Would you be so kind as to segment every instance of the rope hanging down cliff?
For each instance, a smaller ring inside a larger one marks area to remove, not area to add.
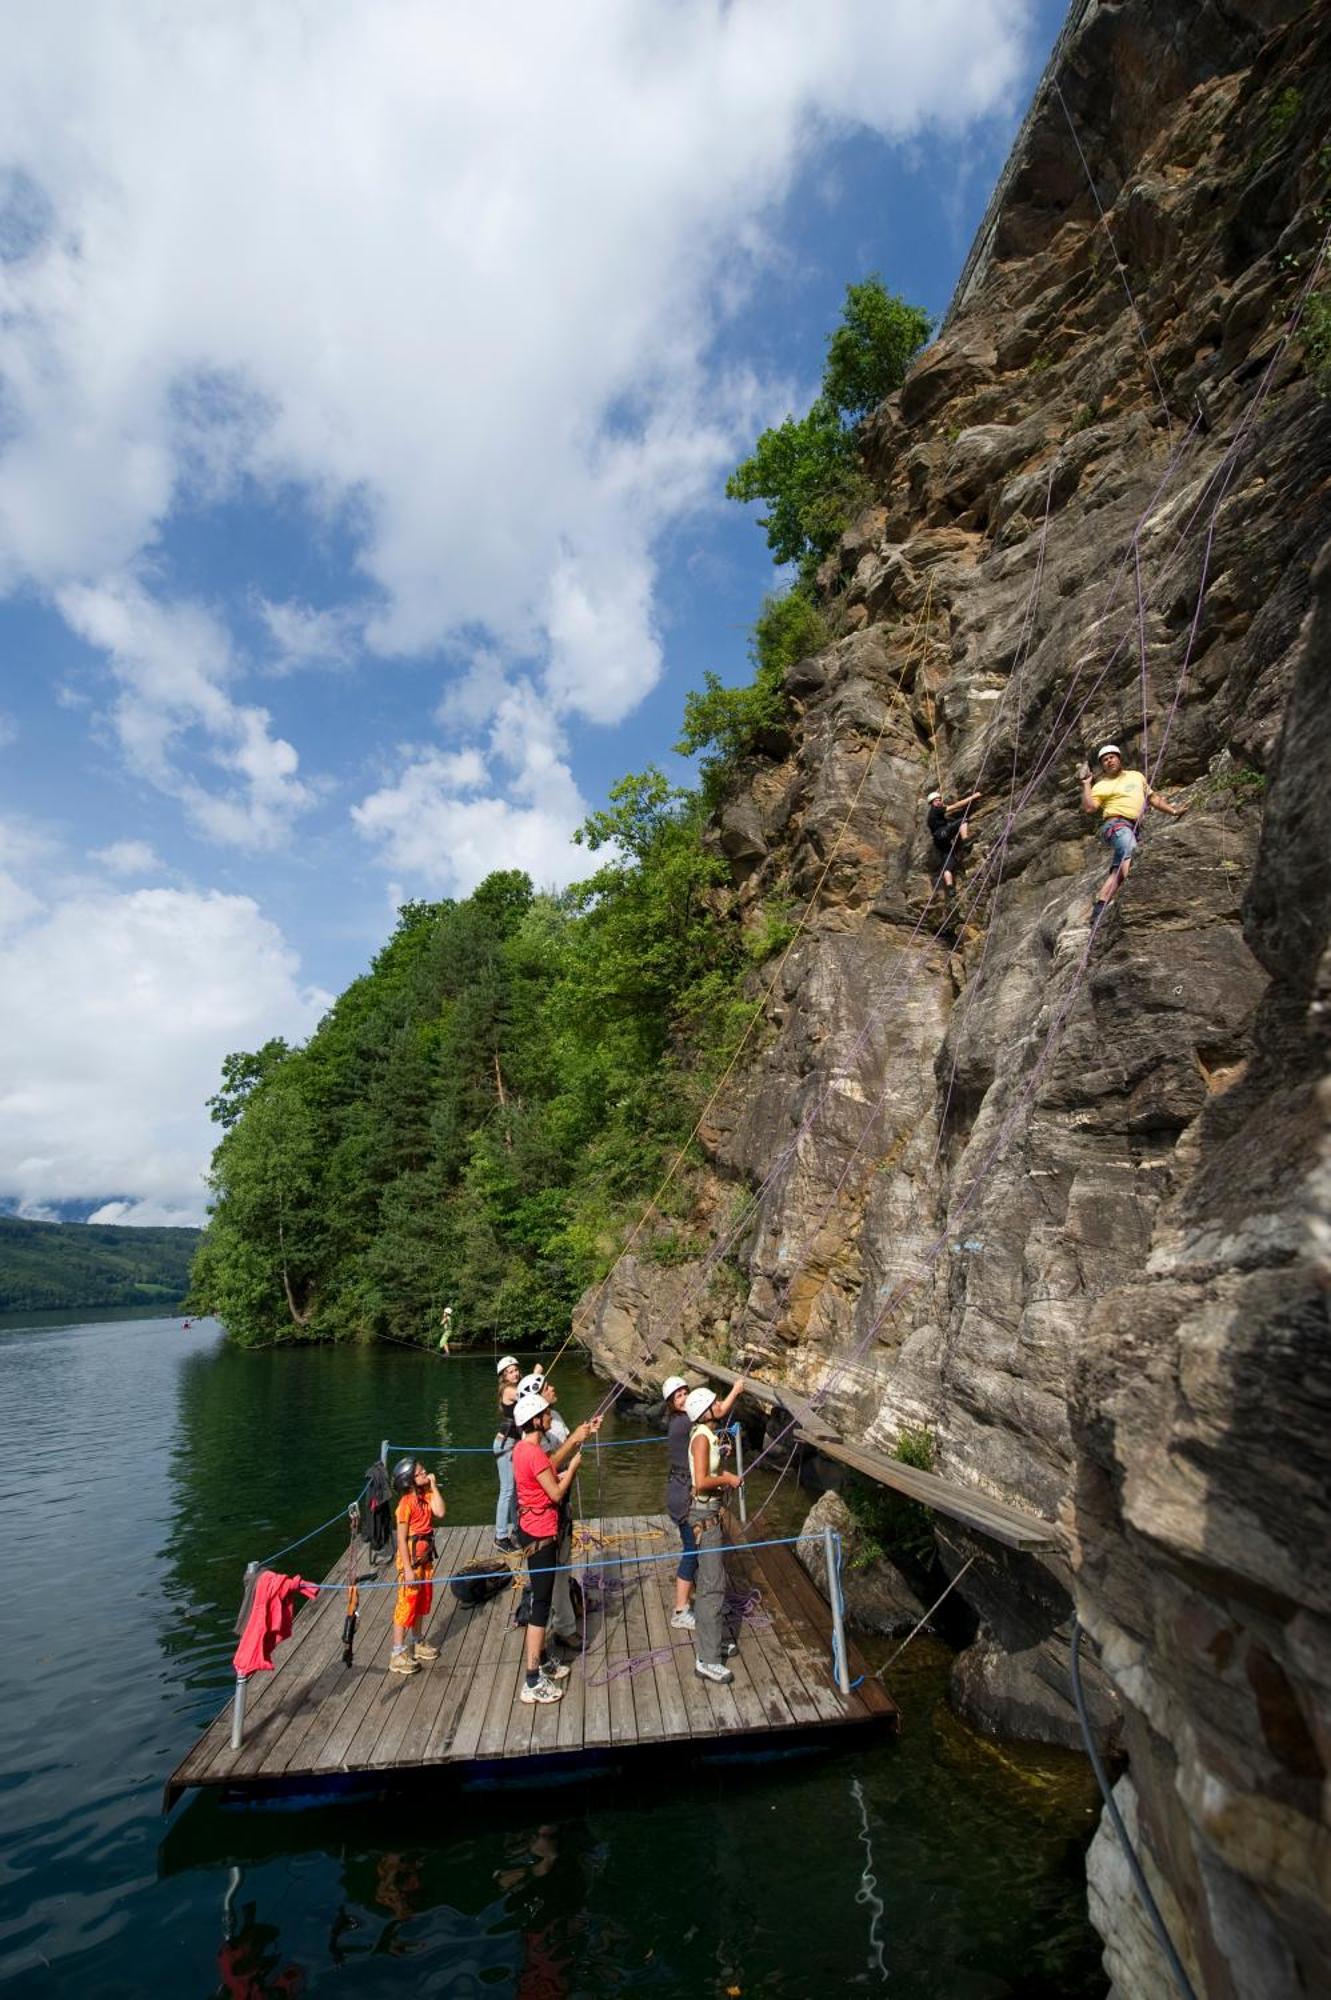
[[[855,791],[810,895],[771,977],[686,1140],[678,1150],[665,1177],[654,1192],[599,1285],[581,1323],[584,1328],[591,1323],[613,1277],[668,1191],[722,1092],[778,986],[784,969],[810,920],[862,796],[893,714],[893,700],[899,694],[918,650],[921,658],[927,642],[933,583],[932,574],[926,581],[925,596],[895,688],[884,704],[883,717]],[[580,1329],[574,1321],[547,1369],[549,1374]]]

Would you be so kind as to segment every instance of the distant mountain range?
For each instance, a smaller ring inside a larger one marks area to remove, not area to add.
[[[190,1266],[202,1232],[194,1229],[32,1221],[0,1213],[0,1311],[137,1306],[169,1312],[176,1310],[187,1292]]]

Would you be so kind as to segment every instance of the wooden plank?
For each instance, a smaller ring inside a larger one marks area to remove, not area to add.
[[[625,1669],[629,1650],[627,1623],[627,1571],[624,1521],[617,1519],[608,1523],[602,1533],[608,1544],[605,1572],[607,1589],[603,1648],[599,1672],[608,1679],[610,1741],[617,1745],[636,1744],[637,1727],[631,1682]]]
[[[746,1392],[769,1409],[782,1408],[796,1419],[798,1440],[866,1477],[895,1489],[1003,1544],[1020,1549],[1065,1550],[1066,1538],[1060,1526],[1027,1513],[976,1489],[900,1461],[866,1447],[844,1443],[826,1417],[794,1390],[745,1377]],[[685,1364],[731,1387],[740,1377],[731,1369],[700,1355],[686,1354]]]
[[[810,1625],[797,1602],[782,1590],[784,1578],[768,1558],[781,1553],[770,1548],[753,1551],[752,1560],[763,1580],[766,1603],[779,1644],[793,1664],[821,1723],[839,1723],[846,1719],[846,1706],[830,1677],[830,1647]]]
[[[815,1723],[819,1718],[817,1704],[806,1690],[798,1666],[779,1641],[768,1600],[770,1592],[750,1553],[739,1543],[730,1558],[737,1581],[744,1589],[758,1592],[758,1602],[752,1615],[746,1616],[741,1633],[741,1651],[760,1660],[769,1726],[778,1727]],[[768,1688],[775,1699],[767,1697]]]
[[[468,1702],[488,1669],[482,1666],[487,1644],[494,1646],[496,1658],[502,1658],[513,1600],[511,1589],[504,1590],[482,1604],[463,1610],[459,1637],[437,1709],[428,1722],[428,1733],[419,1753],[422,1763],[453,1761],[457,1756],[457,1733]],[[482,1529],[482,1557],[489,1561],[492,1524],[488,1522]]]
[[[655,1583],[655,1572],[665,1565],[649,1560],[625,1569],[625,1645],[634,1670],[624,1676],[632,1692],[637,1741],[658,1741],[668,1733],[664,1723],[648,1632],[644,1591]],[[626,1556],[653,1557],[660,1553],[653,1524],[643,1517],[630,1517],[624,1524]]]
[[[206,1733],[197,1751],[205,1756],[210,1776],[232,1772],[256,1772],[307,1699],[308,1691],[335,1653],[340,1657],[340,1616],[334,1608],[341,1599],[331,1591],[311,1600],[303,1600],[294,1617],[291,1638],[276,1649],[274,1671],[251,1676],[248,1682],[244,1741],[237,1751],[230,1748],[231,1707],[230,1703]],[[335,1567],[339,1581],[345,1573],[345,1555]]]
[[[826,1601],[790,1547],[774,1547],[762,1553],[773,1558],[771,1571],[785,1600],[797,1608],[813,1637],[816,1650],[827,1664],[826,1670],[830,1678],[831,1636],[831,1613]],[[851,1681],[865,1675],[864,1687],[843,1698],[829,1678],[829,1685],[837,1702],[844,1704],[846,1719],[858,1719],[862,1716],[897,1715],[896,1707],[879,1682],[869,1682],[866,1662],[848,1633],[846,1637],[847,1661]]]
[[[692,1735],[695,1710],[701,1723],[706,1715],[705,1701],[693,1670],[694,1657],[690,1633],[674,1630],[669,1623],[674,1601],[675,1563],[655,1563],[644,1580],[643,1603],[650,1648],[670,1654],[654,1671],[665,1734],[684,1739]],[[698,1686],[697,1700],[691,1702],[691,1684]],[[671,1522],[671,1533],[678,1533]]]
[[[585,1575],[579,1573],[574,1580],[584,1589],[584,1610],[577,1630],[582,1649],[570,1657],[572,1671],[568,1680],[563,1683],[564,1697],[555,1713],[555,1734],[553,1747],[561,1752],[569,1753],[582,1750],[584,1743],[584,1725],[587,1697],[586,1653],[591,1641],[589,1616],[586,1608]],[[586,1560],[586,1551],[577,1543],[575,1522],[575,1534],[570,1548],[569,1562],[576,1567]]]
[[[452,1759],[470,1760],[477,1756],[488,1713],[502,1674],[506,1683],[514,1690],[521,1659],[521,1632],[510,1624],[515,1596],[510,1590],[493,1599],[485,1608],[488,1615],[482,1636],[473,1680],[464,1700],[453,1737]],[[510,1682],[508,1673],[510,1663],[514,1672]]]
[[[586,1647],[578,1668],[583,1685],[583,1744],[585,1748],[596,1748],[610,1744],[609,1688],[599,1676],[605,1659],[605,1598],[603,1584],[608,1571],[602,1570],[591,1583],[586,1571],[583,1575],[584,1590],[594,1589],[599,1608],[588,1613]],[[584,1536],[600,1538],[605,1525],[599,1518],[582,1524]],[[590,1561],[596,1558],[598,1551],[589,1538],[580,1545],[579,1560]]]
[[[1062,1531],[1057,1525],[1023,1513],[975,1489],[964,1488],[933,1473],[865,1449],[819,1439],[811,1440],[819,1451],[865,1476],[887,1485],[990,1538],[1017,1549],[1062,1551],[1066,1546]]]
[[[264,1759],[261,1770],[266,1777],[301,1769],[318,1769],[327,1742],[367,1675],[378,1679],[387,1659],[394,1593],[376,1589],[363,1595],[351,1670],[342,1665],[340,1638],[346,1599],[340,1594],[321,1600],[338,1639],[317,1679],[307,1688],[304,1700]],[[366,1580],[384,1582],[381,1568]]]
[[[247,1739],[261,1731],[266,1738],[276,1726],[281,1726],[285,1689],[278,1694],[279,1668],[290,1664],[298,1639],[309,1643],[313,1618],[317,1617],[318,1600],[304,1606],[305,1615],[296,1615],[291,1639],[277,1649],[273,1672],[252,1674],[247,1685],[246,1726]],[[231,1752],[229,1741],[234,1694],[178,1770],[178,1779],[190,1783],[197,1769],[213,1769],[222,1763],[233,1764],[242,1753]],[[314,1670],[315,1655],[310,1653],[310,1677]]]

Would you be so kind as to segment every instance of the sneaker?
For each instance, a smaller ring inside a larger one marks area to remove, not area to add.
[[[545,1679],[553,1681],[561,1681],[569,1677],[571,1670],[570,1666],[565,1662],[557,1661],[552,1657],[548,1657],[541,1662],[540,1672]]]
[[[722,1644],[721,1655],[723,1660],[735,1656],[740,1649],[737,1641],[727,1641]],[[418,1654],[422,1650],[418,1647]]]
[[[670,1625],[672,1629],[693,1630],[696,1625],[696,1618],[692,1609],[686,1607],[674,1610],[671,1616]]]
[[[405,1651],[391,1653],[388,1672],[404,1675],[412,1675],[421,1670],[415,1658]]]
[[[695,1675],[718,1685],[727,1685],[733,1682],[734,1676],[730,1669],[719,1663],[706,1663],[699,1660],[695,1662]]]
[[[418,1641],[415,1646],[415,1656],[418,1661],[428,1662],[437,1659],[440,1651],[434,1646]]]
[[[518,1543],[510,1536],[494,1538],[493,1547],[498,1551],[505,1554],[515,1554],[520,1552]]]
[[[520,1696],[521,1702],[525,1704],[547,1704],[560,1701],[563,1697],[563,1689],[555,1685],[553,1681],[543,1675],[534,1686],[524,1681]]]

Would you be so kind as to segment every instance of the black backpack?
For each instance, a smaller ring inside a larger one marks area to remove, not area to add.
[[[450,1587],[458,1602],[468,1607],[480,1606],[511,1585],[508,1571],[496,1573],[492,1564],[482,1561],[467,1565],[450,1580]]]

